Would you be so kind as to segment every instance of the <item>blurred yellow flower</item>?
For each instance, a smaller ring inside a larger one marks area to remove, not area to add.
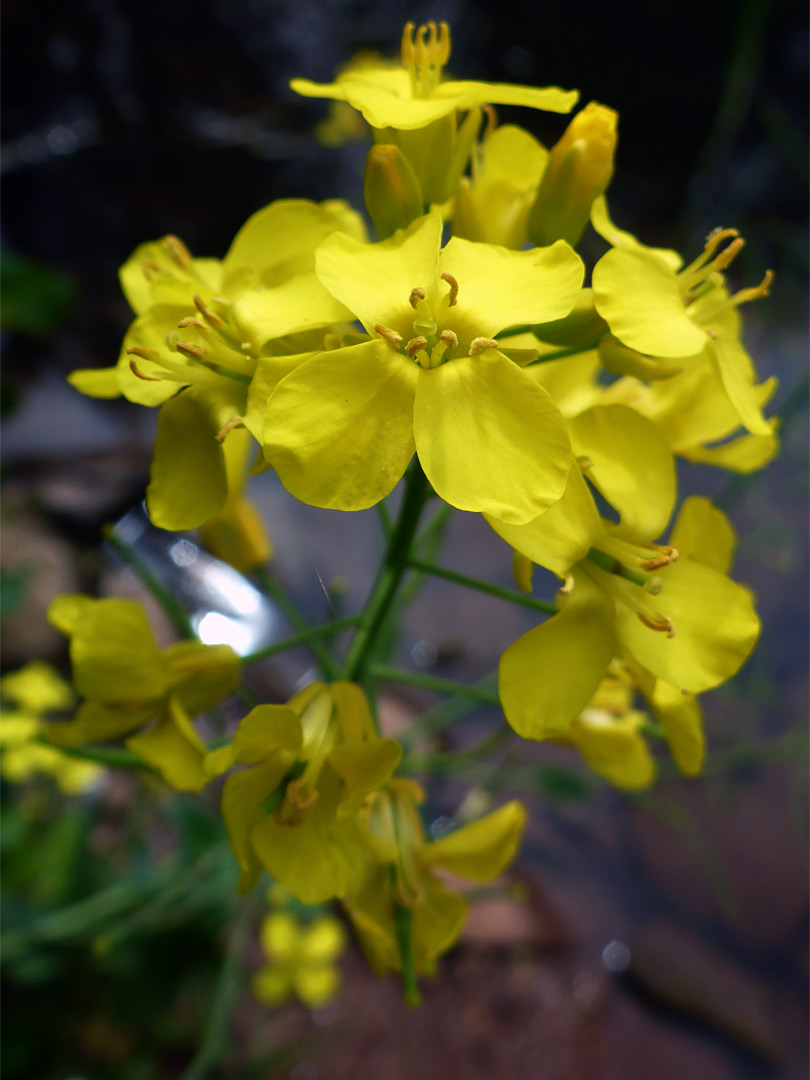
[[[263,1003],[270,1006],[279,1006],[294,996],[309,1008],[319,1008],[328,1003],[336,994],[340,985],[340,972],[336,962],[346,948],[346,934],[342,924],[335,916],[321,915],[305,925],[290,912],[275,912],[266,916],[261,925],[261,943],[270,963],[257,970],[252,983],[254,995]]]

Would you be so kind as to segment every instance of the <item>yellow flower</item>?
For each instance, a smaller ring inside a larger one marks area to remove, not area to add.
[[[228,471],[222,441],[234,425],[242,425],[260,436],[265,400],[257,407],[250,403],[251,384],[261,358],[275,351],[288,353],[323,345],[324,329],[351,316],[320,284],[314,274],[314,251],[335,230],[346,229],[352,236],[365,236],[360,217],[340,200],[317,204],[304,200],[279,200],[253,215],[238,233],[223,260],[193,258],[183,243],[174,236],[139,246],[120,271],[125,294],[137,316],[127,332],[117,367],[98,371],[75,371],[68,379],[78,389],[92,396],[113,397],[120,393],[139,405],[161,406],[146,505],[154,524],[170,530],[193,529],[219,514],[228,496]],[[289,361],[284,360],[278,377],[289,370]]]
[[[222,810],[234,854],[242,871],[241,892],[255,886],[262,866],[297,898],[308,905],[341,895],[362,870],[366,849],[355,817],[365,795],[385,783],[397,765],[402,750],[394,740],[377,738],[364,691],[349,682],[328,684],[314,683],[293,697],[286,706],[265,705],[254,708],[241,722],[231,745],[209,753],[205,766],[212,777],[238,765],[250,766],[229,776],[223,788]]]
[[[405,25],[402,39],[400,68],[384,64],[359,70],[345,70],[330,84],[319,84],[303,79],[292,79],[291,88],[304,96],[344,101],[359,111],[373,129],[375,142],[396,145],[410,162],[422,188],[425,205],[444,202],[453,193],[466,164],[480,121],[480,106],[487,104],[521,105],[559,113],[569,112],[578,99],[577,91],[445,79],[442,72],[450,56],[450,34],[448,24],[430,22],[415,30],[413,22]],[[459,126],[456,113],[468,110],[467,120]]]
[[[453,235],[469,240],[497,244],[516,250],[523,248],[527,241],[527,218],[547,162],[548,152],[532,135],[515,125],[500,125],[488,133],[472,157],[472,178],[462,177],[458,185],[453,216]]]
[[[72,593],[55,599],[47,615],[55,626],[69,637],[74,687],[83,700],[73,721],[50,725],[47,735],[55,745],[69,747],[130,735],[125,744],[145,762],[159,771],[168,785],[178,790],[198,791],[211,779],[202,767],[206,750],[189,719],[231,694],[236,688],[240,667],[239,657],[226,645],[209,646],[195,641],[184,641],[159,649],[142,607],[134,600],[96,599]]]
[[[565,735],[556,740],[576,746],[588,766],[616,787],[631,791],[644,790],[652,784],[655,778],[655,763],[641,731],[647,719],[646,714],[633,708],[634,682],[626,668],[621,662],[614,662],[600,683],[593,697],[573,722]]]
[[[467,919],[468,901],[441,880],[441,871],[478,883],[492,882],[507,866],[515,855],[526,821],[526,810],[517,800],[431,843],[427,842],[418,808],[425,796],[418,783],[398,778],[369,799],[365,815],[375,850],[362,881],[343,901],[371,966],[378,973],[399,969],[412,962],[415,973],[431,973],[439,955],[447,951],[457,940]]]
[[[742,424],[754,435],[771,436],[773,426],[761,416],[762,388],[757,387],[753,363],[739,340],[740,320],[737,308],[743,303],[768,295],[772,274],[769,270],[760,285],[730,295],[724,284],[723,272],[744,244],[734,229],[717,229],[708,237],[703,253],[685,268],[679,269],[680,259],[674,266],[671,259],[638,243],[623,243],[606,253],[593,270],[594,301],[598,312],[607,323],[615,340],[644,357],[661,358],[665,361],[680,360],[679,366],[690,368],[700,361],[712,366]],[[668,374],[678,370],[668,363]]]
[[[597,547],[573,567],[562,594],[560,612],[513,643],[502,656],[499,671],[499,694],[508,721],[523,737],[542,738],[564,734],[593,695],[613,657],[621,657],[678,692],[699,693],[716,686],[731,677],[748,657],[761,629],[750,591],[727,577],[735,533],[725,516],[702,497],[687,498],[673,529],[669,547],[644,546],[620,539],[605,528]]]
[[[493,336],[508,326],[559,318],[572,308],[582,279],[582,262],[565,242],[523,253],[454,238],[440,251],[441,221],[440,215],[431,213],[385,241],[367,246],[335,233],[317,252],[316,268],[320,281],[359,318],[372,340],[307,358],[279,383],[268,401],[263,440],[265,456],[290,492],[303,501],[326,508],[361,510],[384,498],[399,481],[415,450],[427,476],[439,496],[458,508],[487,512],[500,519],[521,523],[537,516],[561,496],[570,462],[570,451],[561,416],[546,393],[505,353]]]
[[[48,727],[44,719],[47,713],[69,709],[75,701],[72,689],[50,665],[40,661],[32,661],[19,670],[7,674],[0,679],[0,694],[4,701],[15,703],[16,708],[3,707],[0,717],[0,771],[5,779],[15,783],[24,782],[39,773],[50,774],[65,794],[79,794],[93,786],[105,771],[98,765],[78,760],[40,742]]]
[[[612,176],[618,114],[613,110],[594,102],[590,103],[574,116],[560,140],[551,149],[537,194],[528,216],[528,233],[533,243],[543,246],[561,238],[576,246],[589,219],[593,202],[606,190]]]
[[[318,1008],[328,1003],[336,994],[340,985],[340,971],[336,964],[346,945],[346,935],[342,923],[333,916],[320,916],[304,926],[292,913],[276,912],[265,917],[261,927],[261,943],[270,962],[255,973],[252,985],[254,995],[262,1002],[270,1006],[279,1006],[294,996],[310,1008]]]

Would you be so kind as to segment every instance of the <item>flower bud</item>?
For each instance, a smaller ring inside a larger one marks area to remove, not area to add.
[[[534,244],[544,247],[561,238],[573,245],[577,243],[587,223],[593,201],[606,190],[612,175],[617,133],[618,113],[593,101],[574,117],[562,137],[550,152],[547,166],[528,220],[528,234]]]
[[[373,145],[368,154],[364,182],[364,198],[369,215],[381,239],[386,239],[398,229],[406,227],[423,213],[422,191],[410,163],[395,145]]]
[[[564,347],[584,347],[597,342],[608,330],[607,324],[596,311],[593,298],[593,289],[582,289],[571,312],[563,318],[533,327],[534,334],[543,342]]]

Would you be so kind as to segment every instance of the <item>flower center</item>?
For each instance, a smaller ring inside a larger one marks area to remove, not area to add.
[[[393,350],[417,363],[425,369],[434,369],[453,357],[449,354],[459,346],[457,334],[451,329],[438,329],[447,316],[449,309],[457,304],[459,288],[456,280],[450,273],[442,273],[440,278],[449,285],[449,291],[433,308],[427,299],[425,290],[421,287],[413,287],[407,300],[417,315],[412,323],[413,337],[405,341],[401,334],[381,324],[375,324],[374,329]],[[496,340],[485,338],[474,338],[469,345],[468,355],[472,356],[489,348],[498,348]]]
[[[711,292],[723,279],[717,276],[730,265],[745,244],[736,229],[717,229],[708,235],[703,253],[688,266],[679,272],[677,276],[685,304],[690,304]],[[711,306],[703,308],[695,315],[695,319],[710,336],[715,336],[709,324],[726,310],[768,295],[773,275],[772,270],[767,270],[761,283],[757,286],[743,289]],[[725,240],[730,241],[726,246],[722,246]]]
[[[412,21],[405,24],[403,31],[401,46],[401,57],[403,66],[409,73],[412,97],[425,99],[430,96],[441,80],[441,71],[449,58],[451,47],[449,25],[444,21],[440,23],[438,29],[435,21],[430,21],[425,25],[420,25],[417,29]]]

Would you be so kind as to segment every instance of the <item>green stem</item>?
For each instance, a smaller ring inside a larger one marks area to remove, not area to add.
[[[401,580],[408,567],[408,558],[421,513],[430,489],[419,463],[416,459],[406,476],[406,485],[398,517],[389,541],[384,561],[363,611],[359,627],[344,664],[342,677],[349,681],[361,681],[368,665],[378,632],[394,599]]]
[[[301,634],[307,633],[313,629],[307,621],[267,569],[262,568],[255,571],[255,578],[262,588],[278,607],[291,626]],[[319,639],[320,635],[316,635],[307,643],[326,677],[331,680],[338,676],[338,664],[331,652]]]
[[[453,695],[489,705],[501,706],[497,693],[482,690],[475,686],[469,686],[434,676],[375,664],[371,666],[370,671],[372,676],[380,681],[413,686]]]
[[[37,741],[68,756],[104,765],[109,767],[142,770],[153,773],[157,771],[132,752],[117,748],[87,747],[59,747],[43,738]]]
[[[389,512],[384,500],[380,500],[375,507],[386,542],[390,540],[391,534],[393,530],[393,523]]]
[[[162,607],[178,632],[184,639],[196,639],[196,635],[187,614],[169,590],[165,588],[158,578],[140,558],[131,546],[116,535],[113,525],[102,526],[101,532],[103,537],[117,553],[122,560],[136,575],[141,582]]]
[[[318,627],[314,627],[242,657],[242,664],[246,665],[289,650],[300,646],[309,644],[322,638],[328,638],[342,630],[357,625],[361,615],[356,614],[328,622]]]
[[[596,548],[591,548],[587,553],[586,558],[605,572],[622,578],[643,588],[651,580],[651,576],[628,568],[612,556]]]
[[[418,1006],[421,1000],[420,992],[414,964],[412,946],[412,918],[410,910],[395,900],[394,905],[394,916],[395,930],[399,949],[402,971],[402,977],[405,1000],[409,1005]]]
[[[552,602],[540,600],[515,590],[500,587],[495,585],[419,559],[409,559],[409,568],[434,576],[439,577],[465,587],[470,588],[524,607],[550,614],[556,613],[556,607]]]

